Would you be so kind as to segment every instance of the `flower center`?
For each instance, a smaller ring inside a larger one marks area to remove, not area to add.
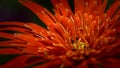
[[[72,51],[68,51],[66,54],[66,56],[72,58],[74,60],[79,60],[87,58],[84,56],[88,56],[89,52],[89,49],[86,43],[85,42],[77,41],[78,42],[74,42],[73,45],[72,43],[73,47]]]
[[[74,50],[84,50],[86,48],[86,44],[83,42],[78,42],[73,44]]]
[[[73,45],[72,49],[73,47],[72,51],[68,51],[66,54],[66,56],[72,58],[74,60],[80,60],[84,59],[89,58],[91,54],[94,55],[92,54],[97,54],[99,50],[96,51],[95,49],[89,47],[89,46],[86,42],[82,41],[79,41],[75,42],[71,45]]]

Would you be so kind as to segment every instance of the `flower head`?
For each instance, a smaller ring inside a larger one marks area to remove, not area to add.
[[[44,28],[34,23],[13,22],[0,22],[0,33],[0,37],[8,40],[5,40],[0,42],[0,50],[0,54],[18,54],[19,56],[14,59],[13,59],[2,65],[3,68],[13,68],[13,66],[16,68],[21,68],[30,66],[36,68],[90,68],[98,68],[102,67],[109,68],[115,67],[118,68],[120,63],[120,58],[118,58],[118,57],[120,53],[119,47],[120,49],[120,8],[119,10],[120,5],[120,1],[115,0],[112,4],[108,9],[106,9],[107,1],[109,0],[74,0],[74,10],[72,11],[70,6],[67,0],[51,0],[52,3],[54,8],[53,9],[54,13],[53,14],[43,7],[34,2],[30,0],[19,0],[20,3],[28,8],[34,12],[39,18],[47,27],[48,28]],[[13,35],[12,33],[6,31],[12,31],[16,32]]]

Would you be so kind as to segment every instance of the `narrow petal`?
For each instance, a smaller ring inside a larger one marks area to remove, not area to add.
[[[0,32],[0,38],[4,38],[11,39],[15,39],[15,36],[14,38],[13,34],[6,33],[4,32]]]
[[[30,34],[26,31],[30,31],[28,29],[17,27],[3,27],[5,28],[1,28],[0,31],[15,31],[23,33]]]
[[[8,26],[12,25],[19,26],[23,27],[25,23],[21,22],[0,22],[0,26]]]
[[[56,68],[60,66],[61,63],[62,65],[62,61],[60,60],[56,60],[54,61],[50,61],[43,64],[38,65],[33,68],[54,68],[52,67]]]
[[[68,16],[72,15],[72,12],[68,3],[67,0],[63,0],[57,1],[59,0],[53,0],[51,1],[55,9],[55,11],[59,12],[57,13],[63,16]]]
[[[33,23],[28,23],[24,25],[29,28],[35,33],[39,35],[43,35],[41,36],[46,37],[48,36],[47,32],[49,32],[44,28],[40,26]]]
[[[13,41],[8,41],[0,42],[0,46],[3,47],[26,47],[28,45],[24,42],[22,42],[18,41],[20,42],[13,40],[15,41],[11,40]]]
[[[24,53],[20,50],[15,48],[0,48],[0,54],[22,54]]]
[[[33,2],[29,0],[22,1],[24,0],[19,0],[19,2],[25,6],[30,9],[42,20],[45,25],[49,26],[54,24],[54,20],[55,20],[53,15],[48,11],[44,8],[36,3]]]
[[[116,11],[118,9],[119,9],[120,6],[119,2],[115,1],[106,12],[106,14],[108,17],[112,17]]]
[[[74,0],[75,9],[75,13],[79,13],[77,12],[81,13],[85,11],[84,9],[83,0]]]
[[[103,66],[106,68],[115,68],[113,67],[118,68],[119,68],[120,60],[120,59],[112,58],[107,58],[105,63],[105,59],[103,62]]]

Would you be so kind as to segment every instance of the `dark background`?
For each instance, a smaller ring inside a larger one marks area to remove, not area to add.
[[[36,15],[30,10],[24,6],[19,3],[18,0],[0,0],[0,22],[5,21],[14,21],[29,22],[33,22],[41,25],[42,24],[43,25]],[[51,10],[52,6],[52,3],[51,5],[50,0],[32,0],[35,2],[39,4],[40,4],[45,7],[52,12],[52,8]]]
[[[29,22],[33,22],[40,25],[44,26],[44,25],[38,18],[35,14],[25,7],[21,5],[18,1],[19,0],[0,0],[0,22],[7,21],[14,21]],[[42,5],[52,12],[52,6],[50,2],[50,0],[34,0],[35,2]],[[13,58],[17,56],[18,55],[0,55],[0,65],[6,63],[4,62],[8,61]],[[114,0],[107,0],[109,1],[106,10],[108,8],[113,1]],[[69,1],[71,5],[73,5],[72,2],[74,1],[70,0]]]

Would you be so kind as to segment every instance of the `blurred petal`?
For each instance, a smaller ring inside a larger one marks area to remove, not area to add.
[[[0,48],[0,54],[23,54],[23,52],[21,50],[13,48]]]
[[[58,68],[62,63],[62,61],[60,60],[53,60],[55,61],[50,61],[43,64],[38,65],[33,68]]]

